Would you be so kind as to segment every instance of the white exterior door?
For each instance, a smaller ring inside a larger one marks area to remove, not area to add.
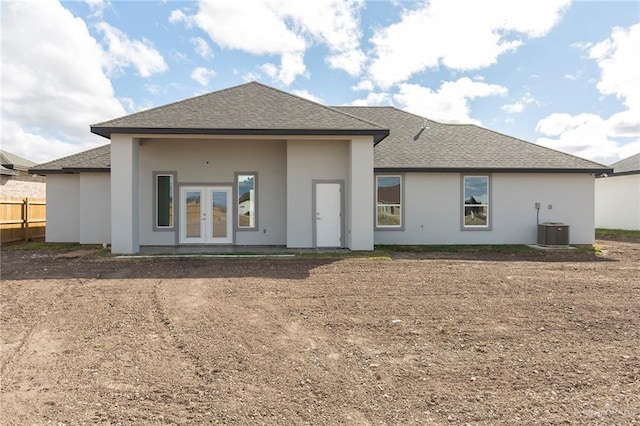
[[[316,247],[342,247],[342,208],[341,183],[315,183],[315,197]]]
[[[231,187],[181,187],[180,192],[180,244],[194,243],[207,244],[229,244],[233,242],[232,225],[233,216],[232,191]]]

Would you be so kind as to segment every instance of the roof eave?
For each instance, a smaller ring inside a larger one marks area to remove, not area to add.
[[[634,175],[638,175],[640,174],[640,170],[630,170],[632,171],[616,172],[611,172],[613,173],[604,172],[608,174],[608,177],[625,176]]]
[[[609,168],[498,168],[460,167],[373,167],[376,173],[420,172],[461,173],[578,173],[601,174],[609,174],[613,170]]]
[[[364,135],[373,136],[374,140],[374,145],[381,141],[389,135],[389,129],[341,129],[337,130],[327,129],[222,129],[200,128],[151,128],[129,127],[109,127],[91,126],[91,132],[104,137],[110,140],[112,134],[157,134],[188,135],[250,135],[255,136],[264,135],[275,136],[273,135],[291,136],[295,135],[314,136],[357,136]]]
[[[63,167],[64,168],[48,169],[29,169],[29,174],[36,174],[44,176],[51,174],[66,174],[89,173],[110,173],[110,167],[97,167],[93,168],[85,167],[71,167],[67,168]]]

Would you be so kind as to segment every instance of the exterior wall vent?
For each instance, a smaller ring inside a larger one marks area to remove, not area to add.
[[[538,225],[537,234],[537,244],[545,246],[564,246],[569,245],[569,225],[561,223],[550,222],[546,222]]]

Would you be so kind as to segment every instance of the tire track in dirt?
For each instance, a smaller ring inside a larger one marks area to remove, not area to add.
[[[0,322],[5,334],[7,329],[4,323],[8,322],[9,318],[25,318],[23,306],[17,300],[17,293],[13,286],[8,285],[5,281],[0,290]],[[28,335],[33,333],[34,324],[19,341],[19,343],[13,351],[6,348],[9,344],[2,339],[2,344],[4,345],[3,352],[7,351],[7,355],[3,354],[0,358],[0,377],[4,378],[4,372],[6,367],[17,354],[21,352]],[[8,313],[7,311],[10,306],[13,312]],[[17,311],[17,315],[16,315],[13,311]]]
[[[12,372],[11,365],[19,364],[21,359],[24,358],[26,350],[43,319],[48,315],[48,311],[55,305],[55,301],[60,300],[65,300],[73,286],[70,284],[63,287],[50,298],[48,298],[49,303],[47,309],[42,310],[37,313],[37,319],[28,325],[14,350],[10,351],[8,355],[2,357],[5,359],[0,360],[0,375],[4,384],[3,389],[7,388],[6,383]],[[11,292],[14,297],[9,300],[3,295],[3,304],[14,307],[18,312],[11,317],[23,320],[33,317],[33,313],[28,312],[24,309],[24,305],[18,300],[16,291],[12,285],[6,285],[5,288]],[[81,284],[87,280],[76,280]]]
[[[7,369],[9,366],[18,362],[24,356],[25,348],[30,341],[31,341],[37,327],[40,323],[40,317],[36,322],[31,325],[20,340],[16,348],[12,351],[10,351],[9,355],[3,361],[0,365],[0,375],[4,384],[3,388],[6,388],[6,382],[8,377],[7,373],[12,371],[10,368],[7,372]]]
[[[154,315],[161,328],[165,330],[177,351],[190,361],[194,366],[194,374],[198,377],[205,383],[209,382],[211,376],[218,372],[215,370],[208,371],[199,355],[188,348],[188,346],[181,337],[174,324],[166,313],[160,300],[159,293],[159,289],[163,281],[161,280],[154,285],[151,295],[151,303]]]

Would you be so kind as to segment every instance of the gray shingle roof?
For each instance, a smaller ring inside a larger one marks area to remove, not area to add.
[[[42,174],[61,173],[94,172],[106,172],[110,171],[110,143],[102,146],[48,162],[37,165],[29,169],[30,173]]]
[[[611,165],[615,174],[622,173],[629,174],[640,173],[640,152],[627,158],[619,161]]]
[[[375,147],[375,169],[402,169],[456,171],[460,170],[533,171],[580,171],[605,173],[610,169],[601,164],[547,148],[474,125],[448,124],[438,123],[392,107],[349,107],[344,106],[335,108],[377,123],[390,129],[390,135]]]
[[[8,168],[4,166],[0,165],[0,175],[16,176],[19,175],[19,172],[15,170]]]
[[[270,134],[259,126],[285,134],[297,134],[312,122],[317,124],[316,130],[323,129],[334,135],[343,130],[374,132],[381,137],[390,129],[390,134],[375,146],[375,168],[379,171],[479,171],[583,172],[596,173],[611,173],[611,167],[547,148],[474,125],[446,124],[431,121],[392,107],[327,107],[257,83],[243,85],[120,118],[93,126],[93,133],[129,131],[151,125],[166,126],[154,128],[158,134],[176,126],[224,125],[252,131],[256,134]],[[110,144],[33,167],[32,172],[44,174],[89,171],[108,171],[110,167]],[[235,96],[241,97],[241,101],[233,101]],[[249,123],[255,124],[256,128],[248,128]],[[248,110],[238,109],[243,104]],[[638,157],[634,156],[618,164]],[[289,124],[292,128],[280,127]]]
[[[0,149],[0,166],[10,169],[22,170],[26,170],[30,167],[35,165],[36,163],[16,155]]]
[[[108,138],[111,133],[233,134],[276,135],[280,134],[295,135],[334,135],[338,134],[351,135],[373,135],[376,142],[384,138],[388,133],[387,129],[366,120],[256,82],[244,84],[184,100],[97,124],[91,125],[91,131]]]

